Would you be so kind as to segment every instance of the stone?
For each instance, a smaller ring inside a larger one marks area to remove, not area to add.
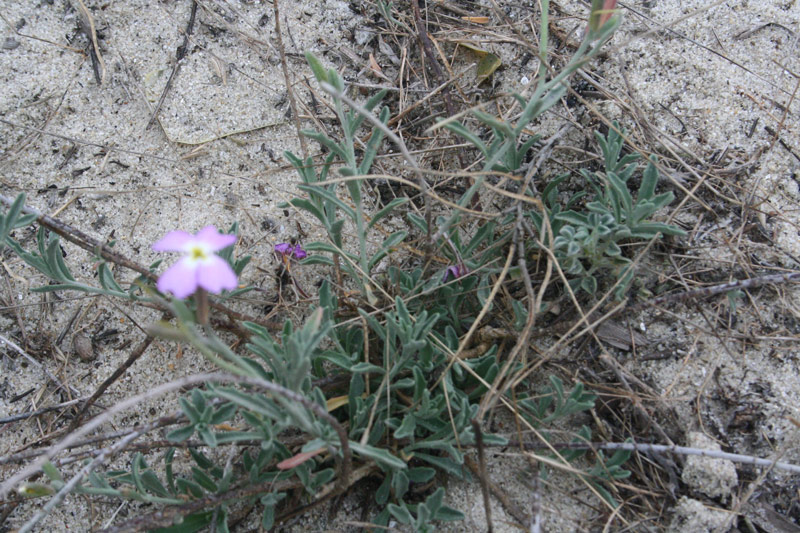
[[[682,533],[686,532],[699,533],[710,533],[719,530],[725,526],[728,519],[732,515],[724,510],[709,508],[700,501],[686,497],[681,497],[675,508],[675,513],[671,522],[667,530],[670,533]]]
[[[738,476],[733,462],[729,460],[693,455],[689,455],[687,459],[681,476],[683,481],[692,489],[712,498],[719,498],[726,500],[730,497],[732,489],[738,485]],[[720,451],[720,447],[716,442],[699,432],[690,432],[688,447]]]

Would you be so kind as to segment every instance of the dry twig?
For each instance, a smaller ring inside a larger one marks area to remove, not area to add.
[[[145,129],[149,128],[151,124],[155,121],[175,78],[177,75],[183,59],[187,54],[190,37],[193,31],[198,6],[196,0],[191,0],[192,4],[189,21],[185,30],[183,43],[178,48],[176,52],[176,61],[172,68],[171,72],[157,103],[151,114],[150,118],[146,124]]]

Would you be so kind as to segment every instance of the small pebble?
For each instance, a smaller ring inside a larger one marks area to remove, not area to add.
[[[97,355],[94,350],[91,339],[86,335],[82,333],[78,333],[73,336],[73,348],[75,352],[83,362],[88,362],[94,360]]]
[[[354,36],[355,40],[358,45],[362,46],[366,44],[374,37],[374,33],[370,31],[359,29],[357,29]]]
[[[6,38],[2,45],[2,48],[6,50],[11,50],[15,49],[20,46],[20,42],[15,39],[11,37],[7,37],[9,38]]]

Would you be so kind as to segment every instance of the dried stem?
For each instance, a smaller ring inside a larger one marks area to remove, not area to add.
[[[559,450],[570,449],[604,450],[609,451],[624,450],[648,453],[670,453],[680,455],[692,455],[725,460],[742,464],[779,469],[794,473],[800,473],[800,465],[796,465],[747,455],[731,453],[721,451],[672,445],[665,445],[641,443],[574,442],[566,443],[535,443],[512,441],[503,446],[523,448],[527,450],[547,449],[554,448]]]
[[[297,136],[299,140],[304,160],[308,157],[307,147],[304,134],[302,136],[302,129],[289,73],[284,44],[283,43],[280,23],[279,0],[273,0],[273,9],[275,21],[275,32],[279,50],[283,74],[288,98],[294,121]]]
[[[68,395],[73,394],[79,395],[81,393],[72,387],[67,388],[59,379],[42,364],[24,351],[21,347],[0,333],[0,342],[7,344],[18,353],[21,355],[31,364],[42,371],[49,380],[53,382],[56,386]]]
[[[38,409],[34,411],[16,414],[1,418],[0,419],[0,425],[5,424],[38,416],[42,414],[78,404],[87,400],[89,397],[84,397],[75,399],[51,406]],[[1,461],[0,464],[4,464]]]
[[[82,0],[77,0],[79,10],[83,16],[81,23],[81,28],[90,40],[90,54],[96,81],[98,85],[102,85],[105,79],[106,73],[105,63],[100,52],[96,30],[93,17]]]
[[[148,335],[130,354],[126,361],[115,370],[97,389],[83,406],[71,423],[69,430],[74,431],[80,424],[83,418],[89,409],[104,392],[144,353],[153,341],[153,337]]]
[[[191,34],[192,34],[196,18],[197,7],[198,7],[196,0],[191,0],[192,4],[189,21],[185,30],[183,42],[176,52],[176,61],[172,69],[171,73],[156,105],[151,114],[150,118],[144,128],[147,129],[155,121],[175,78],[177,75],[183,59],[186,55]]]
[[[98,240],[63,222],[47,215],[29,206],[24,205],[21,212],[35,215],[39,225],[47,228],[72,243],[89,252],[97,255],[110,262],[137,272],[147,279],[154,282],[157,280],[157,276],[144,266],[113,250]],[[250,321],[274,330],[280,329],[282,325],[278,323],[243,314],[235,311],[222,304],[211,301],[210,307],[223,313],[233,320]],[[0,202],[10,207],[14,200],[4,195],[0,195]],[[161,311],[169,311],[164,307],[158,306]]]
[[[695,299],[700,299],[736,290],[744,290],[756,288],[770,284],[774,285],[793,282],[800,281],[800,272],[791,272],[783,274],[774,274],[730,282],[722,284],[666,295],[651,299],[641,303],[630,306],[624,309],[626,311],[638,311],[647,307],[656,306],[671,302],[680,302]]]
[[[93,460],[86,465],[65,484],[34,516],[19,529],[19,533],[27,533],[33,530],[35,526],[63,501],[66,497],[84,478],[98,467],[105,463],[106,458],[111,456],[124,449],[131,442],[148,431],[148,427],[143,429],[136,431],[125,437],[112,447],[101,451]]]
[[[493,528],[492,523],[489,482],[490,482],[486,466],[483,438],[480,423],[477,419],[472,419],[471,423],[475,436],[475,440],[478,453],[479,470],[483,500],[487,524],[487,529],[488,533],[493,533]]]
[[[528,522],[528,518],[525,514],[511,499],[508,495],[499,485],[487,480],[488,485],[491,492],[500,502],[509,514],[520,524],[524,524]],[[476,477],[480,477],[479,468],[469,456],[465,456],[464,459],[465,464]]]

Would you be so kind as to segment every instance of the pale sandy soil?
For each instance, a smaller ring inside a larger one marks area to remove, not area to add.
[[[294,238],[313,239],[322,235],[305,214],[277,208],[294,194],[297,177],[282,156],[284,150],[300,151],[281,67],[271,2],[202,0],[188,50],[158,115],[158,124],[147,125],[174,65],[189,16],[190,2],[147,0],[88,2],[100,34],[106,76],[97,84],[73,2],[0,0],[0,189],[6,196],[26,192],[29,204],[102,240],[116,240],[116,249],[146,265],[158,258],[149,246],[171,228],[194,231],[210,223],[225,229],[238,220],[243,235],[238,251],[254,256],[244,280],[266,290],[238,304],[243,311],[259,315],[275,290],[273,244]],[[657,250],[647,258],[642,278],[676,284],[715,283],[798,269],[798,173],[800,169],[800,45],[800,6],[797,1],[633,2],[604,57],[589,69],[595,86],[572,79],[585,102],[555,108],[540,127],[547,136],[569,120],[577,126],[560,144],[593,150],[587,133],[602,125],[601,116],[624,124],[636,149],[660,154],[668,175],[661,186],[676,191],[677,220],[690,234],[684,250],[667,257]],[[795,285],[749,291],[732,317],[724,297],[626,317],[651,342],[630,353],[607,347],[621,366],[649,387],[635,389],[644,406],[678,444],[711,446],[713,441],[724,450],[800,463],[800,371],[800,306]],[[11,254],[2,255],[0,333],[22,345],[59,378],[87,396],[125,359],[158,313],[102,299],[72,294],[41,296],[27,290],[47,282]],[[673,478],[662,472],[667,496],[654,501],[628,494],[640,508],[608,523],[611,530],[733,531],[748,519],[760,531],[795,531],[800,517],[796,477],[739,466],[677,462]],[[418,42],[379,34],[375,4],[368,1],[307,0],[281,3],[284,48],[304,127],[313,127],[309,71],[301,54],[308,49],[341,71],[348,81],[390,86],[399,76],[399,58],[412,53],[415,69],[421,64]],[[523,90],[538,66],[521,39],[534,43],[538,14],[533,2],[428,2],[430,21],[452,24],[465,13],[490,17],[489,26],[464,25],[463,33],[430,30],[466,92],[477,98],[469,58],[454,53],[454,41],[467,38],[500,56],[504,66],[480,89],[484,95]],[[601,529],[609,514],[575,477],[556,473],[541,486],[541,516],[547,532]],[[210,368],[200,357],[160,340],[101,399],[106,406],[178,377]],[[60,402],[37,370],[5,345],[0,351],[0,417]],[[136,507],[73,496],[43,522],[42,531],[88,531],[134,515]],[[348,521],[362,520],[362,503],[377,486],[366,483],[332,509],[298,519],[287,531],[344,531]],[[491,454],[490,474],[527,513],[531,500],[526,461],[508,449]],[[11,454],[65,424],[58,416],[0,425],[0,456]],[[483,530],[484,512],[478,484],[447,481],[449,504],[466,512],[467,521],[446,527],[451,531]],[[113,427],[127,427],[176,410],[175,396],[151,399],[115,421]],[[553,9],[557,27],[573,42],[583,29],[586,7],[573,1]],[[601,350],[564,351],[576,379],[600,385],[612,376],[585,371]],[[95,361],[80,361],[71,346],[75,331],[95,335],[115,331],[98,344]],[[65,245],[66,259],[77,278],[93,283],[90,256],[74,246]],[[17,508],[0,527],[0,532],[17,528],[41,506],[35,500]],[[429,74],[404,72],[408,92],[436,87]],[[498,501],[492,501],[496,531],[518,531]],[[624,404],[617,427],[647,423]],[[302,276],[309,287],[330,273],[308,269]],[[368,74],[370,52],[387,79]],[[639,426],[636,433],[661,443],[653,429]],[[506,26],[495,5],[516,25],[516,34]],[[257,529],[256,512],[239,530]],[[565,43],[554,38],[553,45],[563,56]],[[62,342],[54,342],[75,316]],[[555,159],[575,156],[557,149]],[[14,467],[3,466],[0,477],[6,477]]]

